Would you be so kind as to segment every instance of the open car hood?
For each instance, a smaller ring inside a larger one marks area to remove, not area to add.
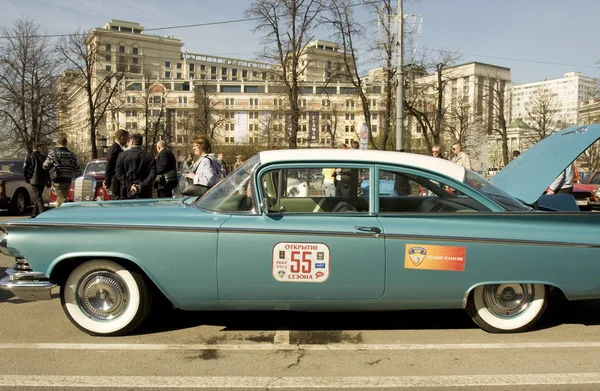
[[[576,126],[559,131],[537,143],[511,162],[490,180],[494,185],[527,204],[533,204],[566,167],[572,162],[592,144],[600,138],[600,124]]]

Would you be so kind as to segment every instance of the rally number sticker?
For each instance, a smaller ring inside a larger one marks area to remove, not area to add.
[[[279,243],[274,246],[272,256],[272,274],[275,280],[281,282],[306,282],[321,283],[325,281],[329,278],[330,270],[330,251],[327,245],[320,243]]]

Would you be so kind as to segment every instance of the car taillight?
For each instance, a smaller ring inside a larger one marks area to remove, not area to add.
[[[0,195],[3,196],[4,196],[4,184],[0,184]]]

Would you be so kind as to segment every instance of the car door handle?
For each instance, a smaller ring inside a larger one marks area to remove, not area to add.
[[[381,232],[382,232],[380,228],[373,226],[355,226],[355,230],[356,229],[359,231],[372,233],[375,237],[378,237]]]

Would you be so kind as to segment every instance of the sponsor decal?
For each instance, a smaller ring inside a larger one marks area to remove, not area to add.
[[[320,243],[286,243],[282,242],[275,245],[272,252],[272,274],[274,279],[279,282],[310,282],[321,283],[325,281],[329,278],[330,270],[330,251],[327,245]]]
[[[463,272],[465,268],[466,254],[466,247],[452,246],[442,246],[414,244],[406,244],[404,267],[408,269],[440,270],[445,271],[458,271]]]

